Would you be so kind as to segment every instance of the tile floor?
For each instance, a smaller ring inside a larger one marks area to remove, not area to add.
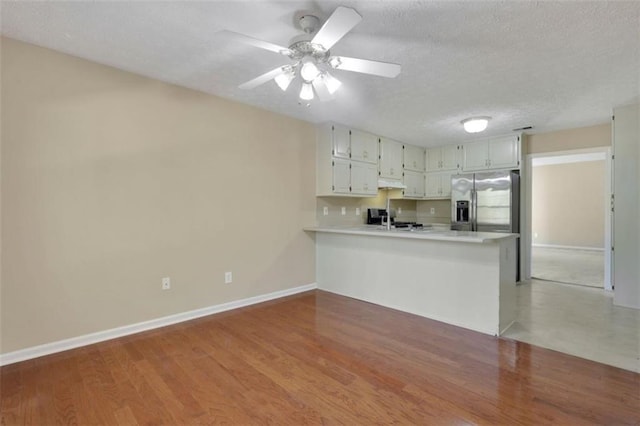
[[[613,294],[605,290],[533,279],[528,283],[519,284],[517,292],[518,315],[516,321],[502,336],[633,371],[640,372],[640,310],[613,306]]]
[[[573,249],[568,249],[544,247],[532,247],[532,276],[535,278],[552,281],[577,284],[600,288],[604,287],[604,251]]]

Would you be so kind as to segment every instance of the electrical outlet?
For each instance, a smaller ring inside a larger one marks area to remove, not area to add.
[[[430,210],[430,214],[433,215],[435,214],[435,208],[431,207]]]
[[[229,284],[232,283],[233,278],[232,277],[232,272],[230,271],[226,272],[225,272],[224,278],[225,280],[225,284]]]
[[[167,290],[171,288],[170,277],[165,277],[163,278],[162,279],[162,288],[163,290]]]
[[[341,215],[346,215],[346,207],[341,207]]]
[[[402,213],[402,208],[400,207],[398,207],[397,211],[398,215],[401,215]]]
[[[328,207],[323,207],[323,215],[326,216],[329,214],[329,210]]]
[[[360,209],[361,208],[357,207],[356,206],[355,211],[356,216],[360,216],[361,212],[360,213]]]

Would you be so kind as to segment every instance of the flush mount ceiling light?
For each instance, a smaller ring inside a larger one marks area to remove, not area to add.
[[[469,133],[476,133],[484,131],[487,128],[488,122],[492,117],[483,116],[481,117],[472,117],[461,121],[465,131]]]
[[[286,91],[292,82],[299,76],[301,81],[299,97],[304,100],[312,100],[316,94],[322,100],[330,100],[342,83],[327,71],[336,69],[356,72],[390,78],[397,77],[402,67],[398,64],[339,56],[331,56],[329,49],[357,25],[362,18],[355,9],[339,6],[319,29],[320,19],[310,14],[301,14],[298,21],[305,34],[295,37],[288,48],[248,36],[229,31],[222,31],[234,40],[286,56],[293,60],[293,64],[281,66],[257,77],[239,86],[242,89],[252,89],[271,80],[275,82],[281,90]]]

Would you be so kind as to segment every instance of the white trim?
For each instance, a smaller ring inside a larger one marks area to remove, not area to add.
[[[0,355],[0,366],[6,365],[76,348],[137,333],[170,325],[214,314],[260,303],[315,289],[317,288],[317,283],[310,284],[229,302],[146,321],[62,340],[19,350]]]
[[[605,273],[604,286],[605,290],[613,290],[612,285],[613,278],[612,266],[614,261],[611,251],[613,235],[613,226],[610,208],[610,202],[612,190],[612,178],[610,172],[612,170],[611,147],[607,146],[571,150],[544,152],[531,154],[527,154],[523,162],[525,179],[524,185],[521,185],[521,205],[523,208],[521,228],[521,238],[523,242],[521,258],[521,280],[531,280],[532,215],[532,164],[534,159],[549,157],[556,157],[565,155],[582,154],[601,152],[605,153],[606,158],[605,163],[605,187],[604,193],[606,200],[604,204],[605,212],[604,229]]]
[[[541,244],[535,243],[531,245],[534,247],[550,248],[567,249],[583,250],[594,251],[604,251],[604,248],[600,247],[595,247],[573,246],[562,245],[546,244]]]
[[[583,154],[602,152],[607,152],[611,149],[609,146],[602,146],[600,147],[586,148],[569,150],[557,151],[544,152],[528,154],[527,153],[527,157],[532,159],[548,157],[555,157],[568,155]]]
[[[546,157],[538,157],[532,159],[532,166],[537,167],[551,165],[566,164],[583,162],[600,161],[606,160],[606,152],[602,151],[595,152],[591,152],[574,154],[557,155]]]

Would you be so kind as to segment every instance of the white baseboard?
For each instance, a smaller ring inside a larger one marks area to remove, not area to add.
[[[317,283],[310,284],[257,296],[216,305],[133,324],[49,343],[31,347],[8,353],[0,354],[0,366],[6,365],[39,357],[125,336],[182,322],[226,311],[260,303],[315,289],[317,288]]]
[[[548,248],[569,249],[585,250],[594,251],[604,251],[604,248],[594,247],[572,246],[561,245],[543,244],[539,244],[535,243],[531,245],[534,247]]]

